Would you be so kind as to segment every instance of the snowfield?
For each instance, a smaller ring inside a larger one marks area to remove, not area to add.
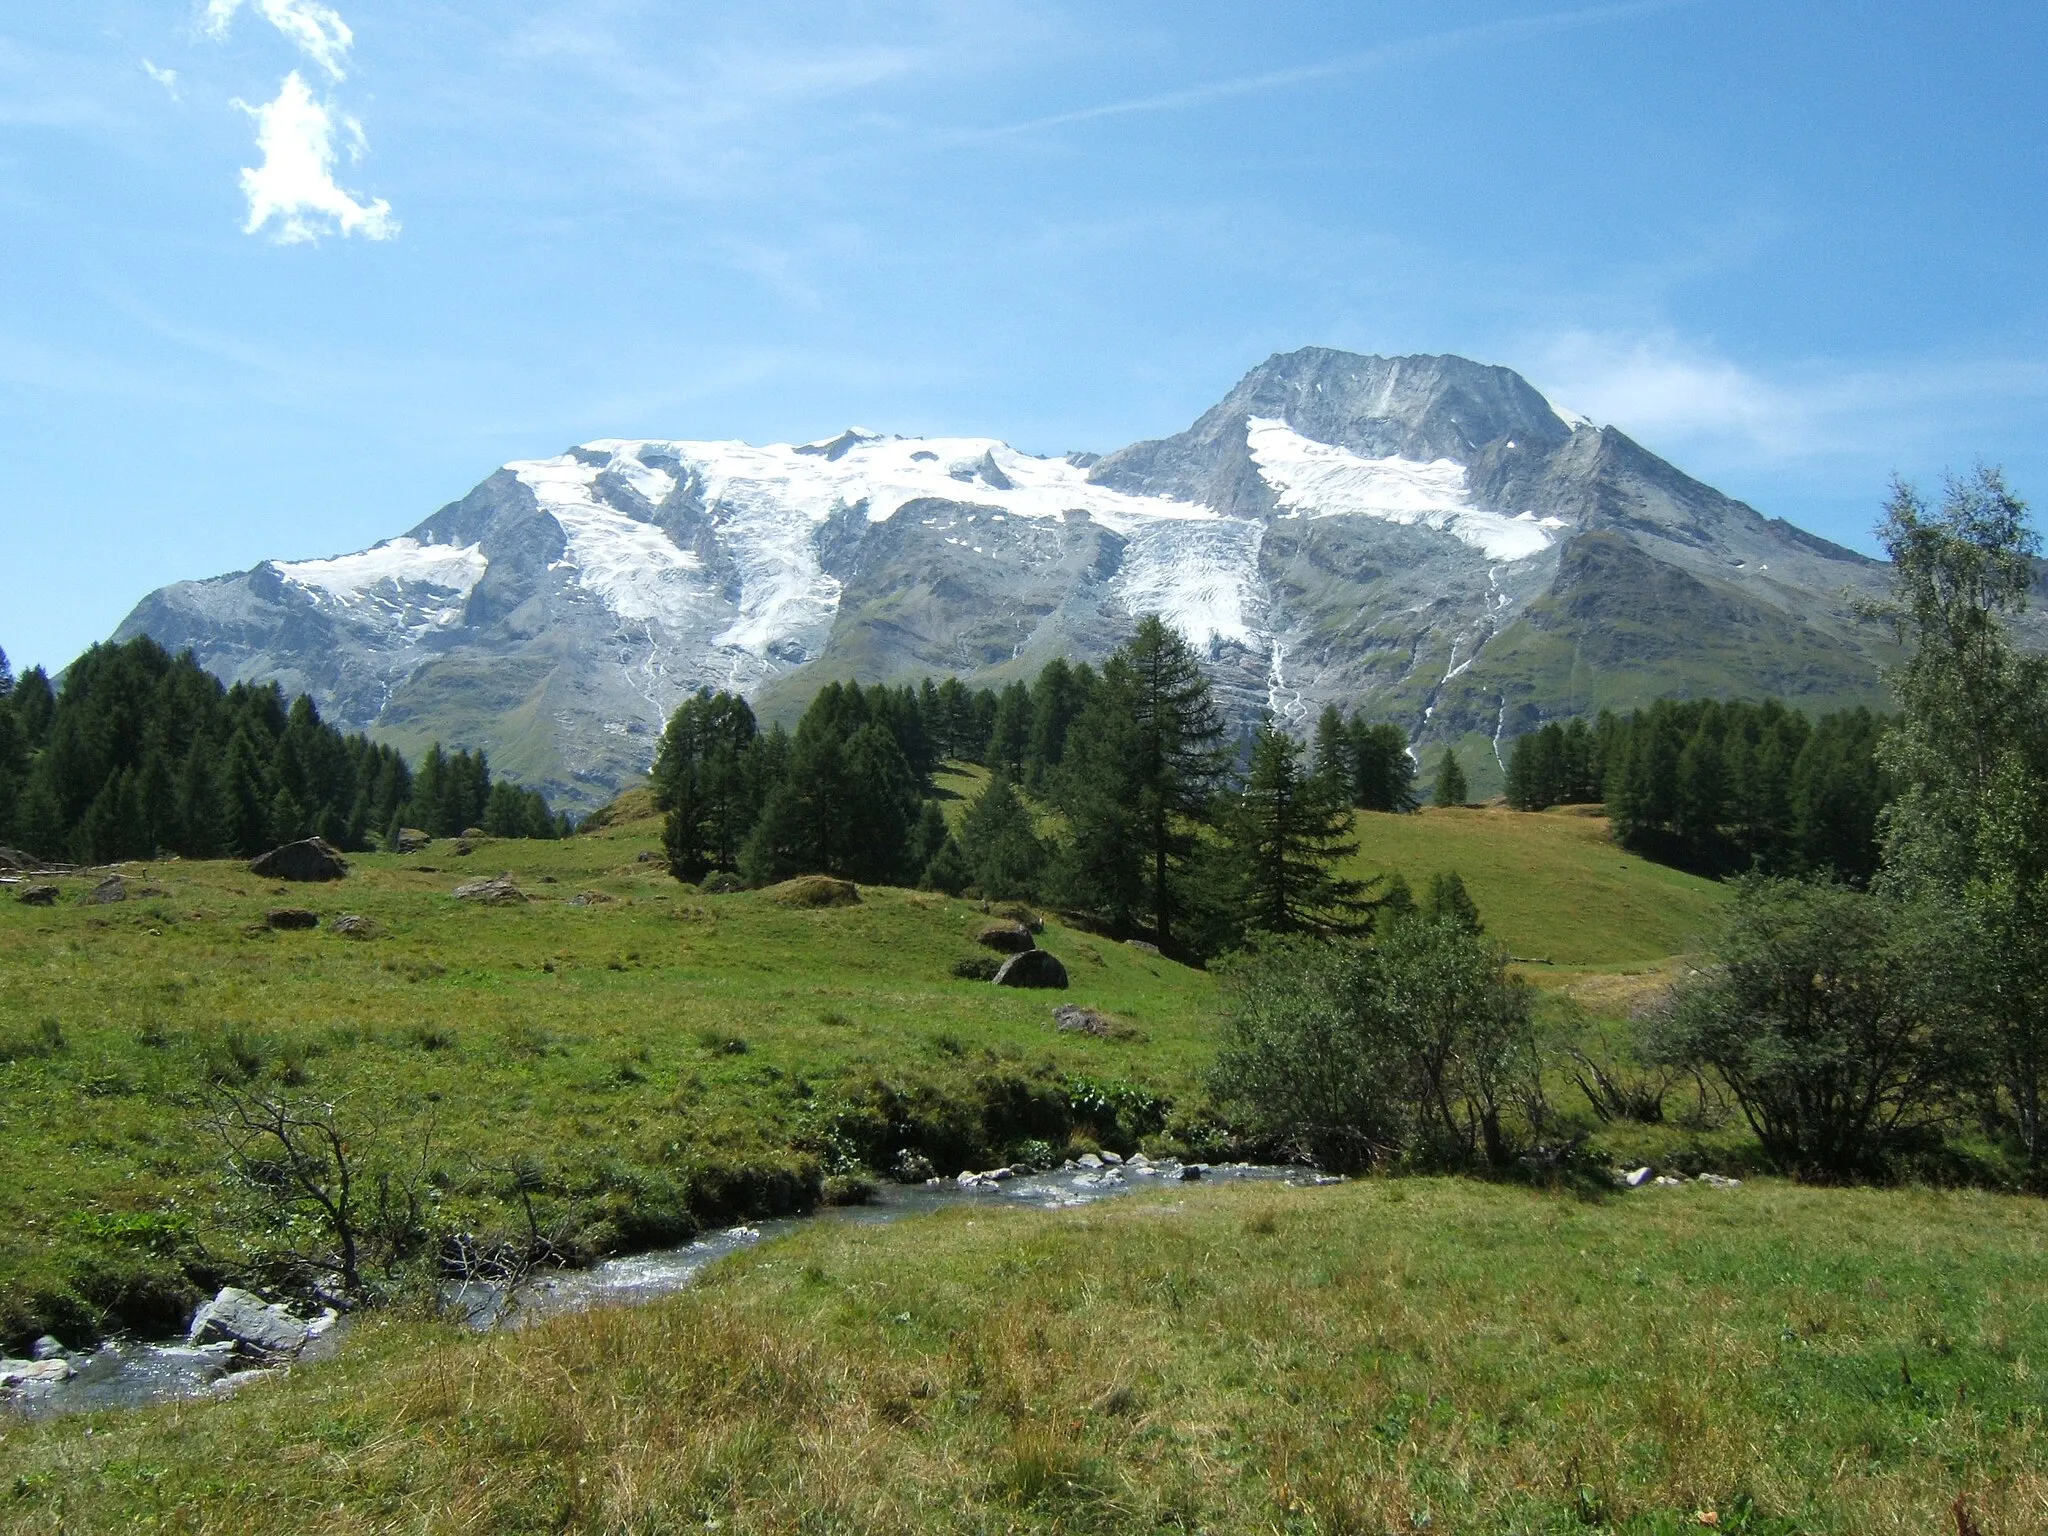
[[[1264,526],[1190,501],[1124,492],[1090,482],[1087,469],[1062,458],[1036,458],[993,438],[887,438],[853,428],[830,442],[757,446],[735,441],[601,439],[559,456],[506,465],[561,530],[566,549],[555,565],[653,648],[643,664],[655,693],[691,677],[745,688],[820,651],[838,611],[842,584],[820,566],[819,532],[836,517],[882,523],[921,498],[968,503],[1016,517],[1053,521],[1081,513],[1127,540],[1112,590],[1129,612],[1158,612],[1198,644],[1265,645],[1265,588],[1258,566]],[[1448,460],[1372,459],[1304,437],[1277,418],[1249,417],[1246,440],[1253,460],[1286,516],[1360,516],[1438,531],[1503,562],[1524,559],[1550,546],[1557,520],[1507,516],[1473,506],[1463,466]],[[379,628],[414,634],[455,624],[488,563],[481,548],[426,544],[404,537],[355,555],[276,566],[286,579]],[[684,518],[711,531],[718,569],[664,531]]]
[[[1247,439],[1251,456],[1282,509],[1297,516],[1363,515],[1401,526],[1420,525],[1448,533],[1495,560],[1515,561],[1538,554],[1553,544],[1552,529],[1564,526],[1558,519],[1539,519],[1528,511],[1515,518],[1475,507],[1470,501],[1465,468],[1446,458],[1427,463],[1395,456],[1370,458],[1298,435],[1282,419],[1247,417]]]
[[[489,566],[480,546],[426,545],[411,537],[400,537],[354,554],[297,562],[270,562],[270,566],[286,581],[314,595],[316,599],[376,628],[395,628],[412,633],[452,626],[461,619],[467,599]]]

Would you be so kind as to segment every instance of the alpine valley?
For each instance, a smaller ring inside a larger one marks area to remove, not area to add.
[[[1304,720],[1329,701],[1401,722],[1417,747],[1453,742],[1484,783],[1508,741],[1545,720],[1674,695],[1779,696],[1814,709],[1881,701],[1887,634],[1855,605],[1884,591],[1887,567],[1716,493],[1608,427],[1558,408],[1511,370],[1447,356],[1380,358],[1312,348],[1270,358],[1182,434],[1108,454],[1037,458],[989,438],[912,439],[851,430],[828,442],[758,447],[739,442],[603,440],[501,468],[463,498],[374,549],[175,584],[146,597],[115,638],[147,634],[230,680],[271,678],[312,695],[327,719],[415,751],[433,741],[488,750],[493,766],[572,809],[594,806],[646,770],[668,711],[698,686],[743,690],[767,718],[786,718],[831,678],[894,681],[951,673],[984,685],[1032,675],[1053,655],[1100,661],[1142,612],[1158,611],[1201,647],[1231,711]]]

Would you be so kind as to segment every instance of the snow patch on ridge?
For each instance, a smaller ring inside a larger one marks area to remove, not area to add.
[[[450,626],[459,620],[470,594],[486,572],[489,564],[478,545],[429,545],[409,536],[390,540],[359,552],[325,559],[269,563],[284,580],[357,617],[377,619],[415,632]]]
[[[1247,417],[1247,441],[1252,458],[1283,510],[1297,516],[1363,515],[1401,526],[1422,525],[1447,534],[1497,560],[1517,561],[1539,553],[1553,544],[1552,530],[1565,525],[1556,518],[1537,519],[1532,512],[1511,517],[1472,505],[1464,467],[1447,458],[1426,463],[1397,456],[1370,458],[1301,436],[1279,418]]]

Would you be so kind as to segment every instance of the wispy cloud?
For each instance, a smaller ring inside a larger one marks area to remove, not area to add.
[[[165,89],[173,101],[181,100],[178,84],[179,76],[175,69],[161,68],[145,57],[141,62],[143,69],[150,78]]]
[[[1894,363],[1846,365],[1817,361],[1761,372],[1668,330],[1634,335],[1576,330],[1530,345],[1527,371],[1554,399],[1653,444],[1709,448],[1762,465],[1786,465],[1841,457],[1910,453],[1967,425],[1990,431],[1995,418],[2016,406],[2048,402],[2048,362],[2020,357],[1912,359]]]
[[[1402,64],[1466,48],[1501,45],[1558,32],[1597,25],[1696,4],[1702,0],[1630,0],[1626,3],[1569,10],[1461,27],[1365,49],[1315,63],[1215,81],[1181,89],[1078,108],[984,131],[980,136],[1016,134],[1121,116],[1182,110]]]
[[[244,232],[254,234],[275,223],[274,238],[280,243],[304,243],[331,232],[377,240],[391,239],[401,228],[386,200],[360,202],[339,187],[334,178],[336,129],[346,137],[353,159],[366,148],[360,124],[316,100],[299,73],[294,70],[285,80],[276,100],[256,107],[235,103],[257,120],[261,165],[241,172],[241,185],[250,205]]]
[[[206,27],[215,37],[226,37],[235,17],[245,4],[254,3],[265,19],[332,78],[338,81],[345,78],[347,58],[353,44],[352,30],[335,10],[314,0],[209,0],[206,13]]]

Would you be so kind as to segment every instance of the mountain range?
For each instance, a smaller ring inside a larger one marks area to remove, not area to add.
[[[1417,748],[1457,744],[1477,786],[1492,781],[1508,741],[1546,720],[1673,695],[1780,696],[1813,709],[1882,701],[1888,638],[1855,604],[1885,590],[1887,567],[1719,494],[1607,426],[1555,405],[1512,370],[1449,356],[1371,357],[1312,347],[1267,359],[1182,434],[1110,452],[1038,458],[992,438],[905,438],[855,429],[813,444],[605,439],[501,467],[462,499],[372,549],[174,584],[145,597],[115,636],[149,635],[229,680],[270,678],[313,697],[327,719],[416,751],[432,741],[488,750],[494,767],[573,809],[596,805],[646,770],[667,713],[698,686],[742,690],[766,717],[787,717],[830,678],[894,681],[950,673],[986,685],[1034,674],[1051,656],[1100,661],[1144,612],[1158,611],[1197,644],[1231,715],[1307,721],[1329,701],[1401,722]]]

